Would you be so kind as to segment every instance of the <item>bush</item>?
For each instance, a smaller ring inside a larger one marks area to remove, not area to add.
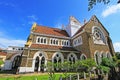
[[[0,67],[3,63],[4,64],[3,60],[0,60]]]

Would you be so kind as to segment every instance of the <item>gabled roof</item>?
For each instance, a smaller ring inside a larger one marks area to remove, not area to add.
[[[30,48],[43,49],[55,50],[59,50],[70,51],[78,51],[72,47],[68,47],[60,46],[49,45],[39,44],[32,44],[30,47]]]
[[[41,34],[51,35],[56,36],[69,37],[68,33],[64,30],[59,29],[57,28],[53,28],[44,26],[36,25],[36,26],[33,31],[33,32]]]
[[[91,20],[93,20],[93,18],[96,18],[100,24],[101,24],[105,31],[109,34],[109,32],[107,30],[102,24],[99,20],[95,15],[93,15],[90,20],[83,25],[74,35],[74,36],[80,33],[84,28],[90,21]]]
[[[93,20],[93,18],[96,18],[99,23],[101,24],[104,29],[108,34],[109,36],[109,32],[107,30],[100,21],[96,16],[97,15],[93,15],[90,20]]]

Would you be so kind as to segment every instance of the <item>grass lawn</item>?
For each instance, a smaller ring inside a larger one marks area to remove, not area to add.
[[[10,77],[7,76],[3,77],[5,76],[0,77],[0,80],[48,80],[49,76],[50,75],[46,74],[44,75],[34,75],[28,76],[30,75],[25,76],[21,75],[13,76],[8,76]],[[62,74],[57,73],[56,75],[55,73],[56,78],[55,76],[55,80],[59,80],[60,75],[65,76]]]

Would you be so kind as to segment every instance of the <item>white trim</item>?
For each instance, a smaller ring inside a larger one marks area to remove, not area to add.
[[[37,36],[36,39],[36,44],[43,44],[47,44],[48,43],[47,39],[48,41],[47,37]],[[46,39],[46,43],[44,41],[44,39]],[[41,43],[41,40],[43,40],[43,42]],[[39,43],[38,41],[39,38]]]
[[[41,57],[44,57],[45,59],[45,65],[47,65],[47,61],[48,57],[46,53],[42,51],[39,51],[35,53],[33,57],[32,67],[34,70],[35,66],[35,63],[36,57],[39,57],[39,61],[41,62]],[[40,71],[40,62],[39,65],[38,71]],[[41,52],[42,56],[39,56],[39,55]]]
[[[62,63],[64,62],[64,57],[62,53],[58,52],[57,52],[53,54],[52,58],[52,62],[54,62],[54,58],[55,58],[57,54],[60,55]]]
[[[92,28],[93,40],[94,44],[96,44],[107,45],[107,41],[105,35],[103,31],[100,27],[94,26]],[[105,44],[104,42],[96,41],[95,42],[94,33],[96,27],[99,31],[100,29],[100,33],[101,32],[103,37],[105,41]]]
[[[70,47],[70,41],[68,40],[61,40],[61,46]],[[68,46],[67,44],[68,42]]]
[[[111,56],[110,52],[107,51],[106,53],[106,57],[112,60],[112,54]]]
[[[82,40],[82,36],[78,36],[77,38],[73,39],[73,44],[74,48],[76,46],[82,45],[83,44]],[[78,43],[78,41],[79,41],[79,42]]]
[[[101,61],[101,53],[100,52],[96,50],[94,53],[94,58],[97,65],[98,65],[96,59],[96,53],[98,57],[98,62],[100,65]],[[100,61],[99,62],[99,60],[100,60]]]
[[[49,44],[49,45],[56,45],[59,46],[60,45],[59,42],[60,44],[59,39],[55,38],[50,38],[49,41],[50,39]],[[51,40],[52,40],[52,44],[51,44]],[[58,43],[59,44],[56,43],[57,41]],[[55,40],[55,44],[54,43]]]
[[[81,54],[80,59],[80,60],[84,60],[82,59],[83,55],[87,60],[87,56],[85,54]]]
[[[14,58],[17,56],[21,56],[21,53],[17,54],[17,53],[13,55],[10,60],[13,62]]]
[[[74,53],[70,53],[69,55],[68,53],[67,60],[68,62],[69,60],[69,58],[72,54],[74,58],[75,56],[75,61],[77,61],[78,60],[76,54]]]
[[[105,52],[103,51],[101,51],[101,59],[103,55],[103,58],[106,58],[107,56]]]
[[[21,56],[21,53],[17,53],[13,55],[10,59],[11,60],[5,60],[4,66],[4,70],[11,70],[12,69],[12,65],[15,57],[20,56]]]
[[[19,67],[19,73],[23,73],[30,72],[34,72],[34,68],[32,67]]]
[[[54,58],[58,59],[57,60],[57,64],[58,62],[60,56],[61,60],[61,63],[65,62],[64,61],[64,57],[62,53],[58,52],[57,52],[53,54],[52,59],[52,66],[54,69],[54,64],[53,66],[54,62]],[[56,57],[57,53],[59,56],[59,57]],[[58,66],[56,69],[58,70]]]

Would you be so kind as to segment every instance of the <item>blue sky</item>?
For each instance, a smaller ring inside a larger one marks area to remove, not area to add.
[[[120,32],[120,5],[117,4],[117,0],[111,0],[111,1],[108,5],[98,4],[90,11],[88,11],[88,0],[0,0],[0,47],[5,48],[8,46],[12,45],[17,46],[23,46],[24,42],[25,43],[28,36],[30,32],[31,27],[33,23],[33,22],[37,22],[38,24],[47,26],[56,27],[61,28],[59,27],[63,24],[66,25],[68,24],[69,16],[75,16],[82,24],[84,20],[85,19],[89,20],[91,17],[91,16],[95,14],[105,27],[109,32],[111,37],[116,51],[120,51],[120,36],[119,38]]]

